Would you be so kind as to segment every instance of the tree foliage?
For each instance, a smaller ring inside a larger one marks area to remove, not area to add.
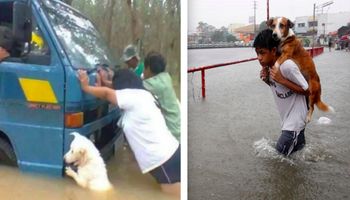
[[[211,40],[214,42],[224,42],[226,39],[224,35],[224,32],[219,30],[215,30],[217,31],[214,31],[213,35],[211,36]]]
[[[259,31],[257,32],[261,32],[263,30],[268,28],[267,23],[266,25],[266,21],[264,21],[260,23],[259,27]]]
[[[151,50],[161,52],[167,60],[167,70],[172,76],[175,84],[179,87],[180,75],[180,0],[73,0],[72,5],[92,20],[102,34],[109,46],[114,52],[115,57],[120,58],[124,47],[131,43],[137,45],[140,50],[141,59]]]
[[[229,42],[233,42],[237,41],[237,38],[231,34],[228,34],[226,37],[226,41]]]

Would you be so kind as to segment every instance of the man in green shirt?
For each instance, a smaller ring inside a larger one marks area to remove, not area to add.
[[[180,126],[181,122],[180,113],[180,105],[172,85],[172,80],[169,73],[165,72],[166,62],[164,58],[160,53],[155,52],[151,52],[147,54],[145,60],[144,79],[143,83],[145,88],[149,91],[155,96],[156,96],[159,102],[161,110],[166,122],[166,124],[171,133],[180,141]]]
[[[138,55],[136,47],[132,45],[129,45],[124,49],[122,59],[127,65],[131,70],[133,70],[138,77],[143,78],[142,75],[143,77],[144,64],[142,60],[141,62],[139,55]]]

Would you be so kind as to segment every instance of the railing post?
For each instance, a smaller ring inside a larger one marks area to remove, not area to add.
[[[203,68],[201,71],[201,76],[202,90],[202,98],[205,98],[206,97],[205,90],[205,71]]]

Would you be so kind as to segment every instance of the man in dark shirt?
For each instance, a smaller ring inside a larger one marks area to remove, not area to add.
[[[10,50],[12,49],[13,43],[14,42],[13,35],[11,29],[8,28],[4,26],[0,26],[0,62],[10,57]]]

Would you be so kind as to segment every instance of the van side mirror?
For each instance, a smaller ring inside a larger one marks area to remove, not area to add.
[[[25,44],[26,43],[30,44],[32,37],[32,23],[31,19],[32,17],[32,13],[30,5],[30,1],[15,1],[13,7],[13,32],[16,44],[15,43],[16,47],[17,48],[21,45],[22,49],[18,49],[16,50],[22,51]]]

